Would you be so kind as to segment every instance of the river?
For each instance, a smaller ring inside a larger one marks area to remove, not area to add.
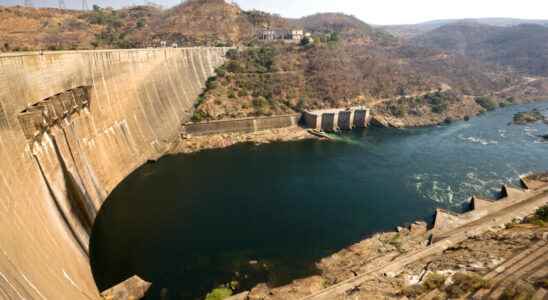
[[[314,262],[376,232],[390,230],[397,226],[419,219],[431,221],[435,209],[439,207],[459,212],[466,208],[468,198],[474,194],[495,197],[502,184],[518,184],[518,175],[533,171],[548,170],[548,145],[536,135],[548,134],[548,125],[539,123],[522,126],[510,124],[514,113],[538,108],[548,115],[548,102],[542,102],[499,109],[465,121],[435,127],[405,130],[372,128],[344,133],[332,142],[313,140],[263,145],[240,144],[226,149],[203,151],[195,154],[166,156],[156,163],[143,165],[115,189],[99,213],[93,229],[90,250],[92,268],[99,288],[105,288],[136,273],[154,284],[145,299],[183,299],[201,299],[215,286],[237,280],[241,289],[248,289],[260,282],[278,285],[315,273]]]

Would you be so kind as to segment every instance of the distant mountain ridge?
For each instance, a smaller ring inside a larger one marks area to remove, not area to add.
[[[523,24],[515,26],[500,27],[471,22],[461,22],[445,25],[410,39],[409,43],[415,46],[440,50],[465,56],[483,62],[510,67],[520,72],[538,76],[548,76],[548,27],[534,24]]]
[[[463,19],[445,19],[435,20],[414,24],[388,25],[376,26],[396,36],[404,38],[410,38],[444,26],[457,23],[470,22],[485,25],[504,27],[516,26],[522,24],[534,24],[548,27],[548,19],[542,20],[507,18],[465,18]]]

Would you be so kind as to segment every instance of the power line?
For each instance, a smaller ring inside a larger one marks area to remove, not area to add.
[[[64,0],[59,0],[58,3],[58,8],[61,9],[66,9],[66,5]]]
[[[82,10],[89,10],[89,8],[87,0],[82,0]]]
[[[33,6],[32,0],[25,0],[24,2],[24,6],[30,7],[34,7]]]

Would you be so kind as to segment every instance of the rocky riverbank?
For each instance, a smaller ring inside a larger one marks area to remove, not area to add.
[[[317,137],[311,134],[304,128],[296,126],[292,126],[284,128],[267,130],[248,133],[235,133],[219,134],[203,136],[199,136],[188,138],[184,138],[174,147],[170,150],[170,154],[183,153],[191,153],[209,149],[217,149],[229,147],[236,144],[241,143],[266,144],[276,142],[282,142],[295,141],[307,139],[317,139]]]
[[[438,234],[436,227],[439,222],[436,220],[433,230],[429,230],[425,222],[419,221],[404,227],[398,227],[394,232],[380,233],[340,251],[318,262],[319,275],[297,280],[288,285],[280,287],[270,287],[266,284],[260,284],[250,291],[235,296],[230,300],[293,300],[302,299],[331,287],[354,286],[339,294],[317,299],[459,299],[470,298],[472,294],[494,292],[505,299],[531,299],[535,293],[545,293],[547,288],[548,271],[545,267],[548,262],[545,257],[548,241],[548,207],[544,199],[537,202],[546,204],[524,219],[514,217],[513,222],[505,221],[496,226],[475,222],[482,230],[468,228],[473,234],[466,233],[466,237],[437,252],[432,252],[432,234]],[[445,226],[453,226],[457,232],[460,225],[447,223],[450,218],[461,218],[462,224],[475,220],[474,213],[479,218],[492,219],[484,214],[496,214],[505,207],[512,211],[531,199],[535,200],[535,193],[543,191],[545,200],[548,181],[546,174],[535,174],[522,179],[524,186],[529,188],[528,192],[503,187],[504,196],[498,203],[479,199],[472,199],[471,206],[474,210],[467,214],[447,218],[447,213],[441,212],[435,217],[445,219]],[[407,261],[399,271],[384,271],[380,275],[374,270],[383,270],[397,261]],[[513,270],[517,264],[521,264],[520,271],[513,281],[508,281],[506,276],[512,276],[516,274]],[[543,258],[526,261],[520,256],[528,257],[523,253],[530,253],[531,258],[540,254]],[[360,277],[359,284],[353,285],[347,282]],[[429,256],[419,256],[418,252],[429,252]]]

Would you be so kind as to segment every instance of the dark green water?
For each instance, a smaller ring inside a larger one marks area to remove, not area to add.
[[[501,109],[464,122],[431,128],[400,130],[373,128],[344,134],[335,142],[307,141],[256,146],[238,145],[227,149],[206,151],[195,154],[165,157],[157,163],[143,166],[126,179],[112,194],[103,207],[94,226],[91,242],[91,263],[98,286],[103,289],[135,273],[154,283],[146,299],[159,299],[164,287],[165,299],[203,299],[206,292],[219,285],[236,279],[245,290],[262,281],[277,285],[314,273],[313,262],[374,233],[422,218],[430,221],[437,206],[460,212],[471,194],[495,195],[503,183],[516,183],[520,174],[548,169],[548,143],[542,143],[536,135],[548,133],[548,126],[540,123],[527,126],[508,125],[514,113],[539,108],[548,113],[548,102]]]

